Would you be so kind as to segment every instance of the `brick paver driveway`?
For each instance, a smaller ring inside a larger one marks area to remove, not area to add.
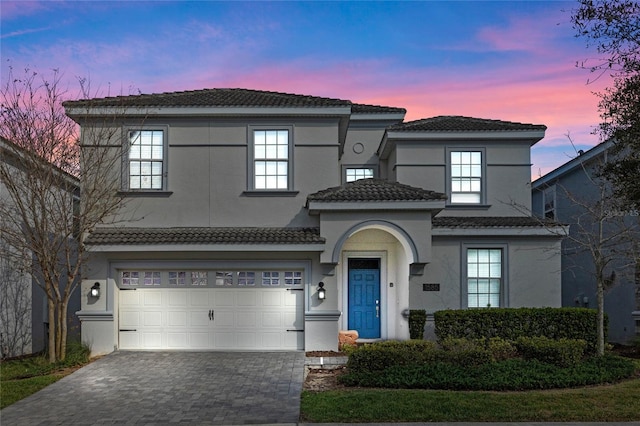
[[[128,352],[113,353],[77,371],[33,395],[0,411],[0,422],[4,425],[40,425],[147,424],[225,424],[294,423],[298,421],[300,396],[303,380],[304,352]]]

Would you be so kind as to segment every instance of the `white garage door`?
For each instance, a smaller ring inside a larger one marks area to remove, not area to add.
[[[272,277],[277,272],[269,272],[268,285],[261,284],[263,274],[256,273],[257,277],[248,285],[240,278],[242,285],[238,285],[238,278],[229,279],[233,272],[225,272],[229,284],[224,286],[224,281],[213,279],[199,289],[189,286],[162,287],[164,277],[170,277],[169,273],[158,273],[155,286],[152,279],[144,283],[144,271],[135,285],[127,284],[127,277],[121,280],[119,296],[119,349],[230,350],[304,350],[303,315],[303,292],[301,280],[287,280],[285,285],[284,273],[276,279]],[[200,273],[200,280],[204,277],[215,277],[215,272]],[[206,287],[211,281],[219,283],[221,287]],[[302,273],[295,272],[298,278]]]

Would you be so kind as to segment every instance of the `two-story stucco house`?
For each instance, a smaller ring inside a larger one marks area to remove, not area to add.
[[[65,103],[66,113],[87,129],[126,107],[126,114],[119,122],[122,138],[111,142],[122,153],[120,194],[127,199],[125,216],[135,217],[131,222],[102,225],[84,239],[94,256],[82,286],[85,293],[97,282],[103,290],[99,299],[81,310],[83,337],[97,354],[119,349],[306,350],[336,350],[339,330],[357,330],[362,340],[409,339],[408,309],[424,309],[429,313],[448,308],[560,306],[560,238],[512,204],[530,209],[530,147],[544,137],[546,126],[454,116],[443,116],[403,123],[405,109],[359,104],[346,100],[241,89],[213,89],[205,90],[72,101]],[[432,318],[424,333],[432,334]]]
[[[534,214],[569,225],[571,238],[563,240],[562,263],[562,305],[568,307],[578,307],[597,308],[596,270],[593,252],[587,248],[600,249],[610,261],[605,274],[609,282],[604,298],[604,309],[608,317],[608,340],[617,343],[628,343],[640,334],[640,266],[636,257],[638,252],[625,244],[630,240],[637,240],[640,236],[640,224],[638,211],[617,209],[610,190],[599,176],[601,167],[608,162],[615,161],[615,155],[611,154],[613,143],[610,139],[585,152],[581,151],[576,157],[533,182],[532,187],[532,207]],[[598,227],[602,225],[602,243],[597,243]]]

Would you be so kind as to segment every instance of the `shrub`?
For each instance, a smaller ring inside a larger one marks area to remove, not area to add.
[[[463,366],[466,365],[480,365],[492,362],[492,356],[489,350],[483,345],[481,340],[461,339],[448,338],[441,342],[441,345],[443,352],[441,360],[454,364]]]
[[[520,337],[544,336],[553,339],[580,339],[587,342],[587,349],[589,353],[595,353],[597,345],[597,312],[591,309],[581,308],[493,308],[489,309],[452,310],[439,311],[434,314],[435,324],[435,333],[440,341],[449,338],[468,338],[473,339],[498,337],[510,341],[515,341]]]
[[[409,310],[409,330],[411,339],[424,339],[424,330],[426,322],[426,310]]]
[[[491,390],[496,391],[565,388],[615,382],[634,375],[635,367],[633,361],[615,356],[607,355],[603,357],[593,357],[568,368],[533,360],[518,359],[518,358],[476,366],[464,366],[441,361],[432,362],[419,365],[415,364],[407,366],[393,366],[383,371],[373,372],[360,371],[355,373],[350,370],[338,379],[340,383],[350,386],[463,390]]]
[[[434,360],[438,356],[437,345],[433,342],[421,340],[412,340],[408,341],[388,341],[361,346],[350,354],[347,365],[350,371],[355,372],[377,372],[382,371],[392,366],[397,365],[401,366],[415,364],[419,364],[430,360]]]
[[[577,339],[566,339],[564,338],[556,340],[541,336],[537,337],[521,337],[516,341],[516,345],[520,354],[526,359],[533,359],[562,367],[567,367],[575,365],[583,359],[586,347],[586,341]]]

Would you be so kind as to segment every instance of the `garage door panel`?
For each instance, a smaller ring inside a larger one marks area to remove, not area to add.
[[[173,306],[178,307],[188,307],[188,292],[185,290],[182,291],[173,291],[168,294],[168,306],[173,307]]]
[[[162,327],[162,311],[143,311],[142,316],[143,314],[143,319],[142,324],[146,327]]]
[[[144,348],[153,349],[162,349],[162,334],[160,330],[158,330],[154,332],[149,331],[147,332],[143,332],[142,337],[142,343]]]
[[[295,350],[299,348],[304,348],[304,333],[300,332],[289,332],[283,335],[283,349]]]
[[[214,290],[213,297],[213,305],[216,307],[234,307],[236,304],[236,291],[229,291],[221,289],[219,290]]]
[[[119,302],[121,307],[131,307],[129,306],[140,307],[140,292],[136,291],[119,291]]]
[[[120,324],[121,328],[126,327],[136,327],[140,325],[140,312],[136,311],[124,311],[120,310]]]
[[[284,288],[139,288],[135,291],[121,291],[119,305],[120,349],[180,349],[259,350],[304,349],[304,332],[287,332],[287,330],[303,329],[303,291],[288,291]]]
[[[162,305],[162,290],[147,290],[145,291],[139,290],[143,295],[143,305],[147,307],[154,307]]]
[[[188,313],[184,311],[168,311],[167,314],[167,327],[185,327],[188,325],[187,318]]]
[[[287,291],[284,295],[283,305],[290,308],[294,309],[299,306],[302,306],[303,298],[303,291]]]
[[[140,334],[132,331],[133,332],[120,332],[120,349],[137,349],[141,348]]]
[[[207,290],[191,289],[189,291],[190,306],[195,307],[209,307],[210,303],[209,299],[210,291]]]
[[[189,332],[189,343],[188,347],[195,349],[207,349],[211,348],[210,335],[211,334],[207,331],[203,332]]]
[[[208,315],[208,311],[204,312],[201,307],[201,310],[188,312],[190,320],[190,326],[197,327],[208,327],[210,322]]]
[[[278,306],[282,306],[283,295],[284,295],[282,291],[264,291],[262,294],[262,301],[261,305],[268,307]]]
[[[235,312],[235,321],[234,325],[238,328],[253,328],[258,327],[257,317],[255,312]]]
[[[215,310],[214,315],[214,319],[213,323],[215,328],[233,328],[236,320],[235,321],[236,316],[234,311],[229,311]]]
[[[257,347],[257,332],[239,332],[236,336],[236,342],[237,348],[242,349],[253,349]]]
[[[214,336],[213,347],[219,349],[234,349],[236,346],[235,337],[235,333],[229,332],[214,332]]]
[[[186,330],[183,330],[179,332],[171,332],[167,333],[167,344],[168,348],[173,349],[181,349],[187,347],[187,335]]]

